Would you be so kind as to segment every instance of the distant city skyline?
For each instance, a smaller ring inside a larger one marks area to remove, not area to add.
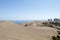
[[[0,20],[45,20],[49,19],[60,18],[60,0],[0,0]]]

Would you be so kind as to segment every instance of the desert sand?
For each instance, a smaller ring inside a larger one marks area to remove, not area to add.
[[[36,25],[33,21],[33,25],[29,25],[31,23],[27,23],[29,26],[25,27],[25,24],[20,24],[22,25],[17,24],[7,21],[0,21],[0,40],[52,40],[52,36],[56,36],[57,34],[57,29],[49,27],[44,26],[46,27],[42,27],[42,24],[40,22],[41,27],[36,27]],[[39,24],[38,22],[37,24]],[[35,26],[35,27],[34,28],[34,26]]]

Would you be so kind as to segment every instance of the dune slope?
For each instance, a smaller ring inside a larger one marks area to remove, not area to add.
[[[42,27],[38,28],[37,26],[37,28],[33,28],[25,27],[21,25],[19,25],[9,22],[0,22],[1,26],[0,24],[0,40],[51,40],[51,37],[57,35],[57,30],[53,28],[47,27]]]

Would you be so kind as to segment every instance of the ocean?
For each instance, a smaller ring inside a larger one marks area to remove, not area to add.
[[[13,22],[17,24],[23,24],[21,23],[31,22],[31,20],[25,20],[21,21],[10,21]]]

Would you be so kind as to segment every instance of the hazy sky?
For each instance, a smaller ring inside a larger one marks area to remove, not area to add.
[[[0,20],[42,20],[45,19],[43,20],[50,18],[60,18],[60,0],[0,0]]]

